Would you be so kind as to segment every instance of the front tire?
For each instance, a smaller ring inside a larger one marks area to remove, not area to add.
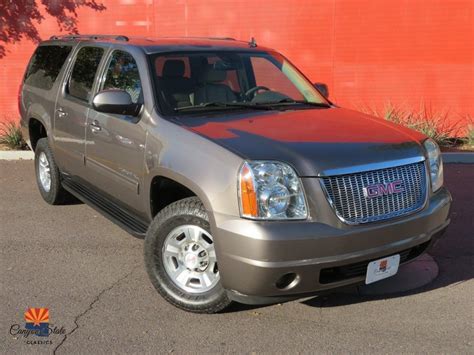
[[[58,166],[57,166],[47,138],[42,138],[38,140],[35,151],[35,164],[36,178],[39,190],[42,197],[48,204],[54,205],[63,204],[73,197],[62,187],[60,173]]]
[[[146,269],[153,285],[165,300],[177,307],[187,311],[198,313],[216,313],[227,307],[231,302],[221,284],[213,240],[210,230],[208,215],[198,197],[191,197],[173,203],[166,207],[156,215],[147,232],[144,249]]]

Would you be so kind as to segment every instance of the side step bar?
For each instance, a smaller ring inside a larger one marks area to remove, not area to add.
[[[145,236],[148,226],[146,222],[97,192],[78,182],[68,177],[63,176],[62,184],[65,189],[77,198],[97,211],[135,237],[143,239]]]

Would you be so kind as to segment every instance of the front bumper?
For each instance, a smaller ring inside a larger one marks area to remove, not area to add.
[[[216,242],[222,284],[228,291],[231,298],[244,303],[270,303],[361,282],[365,279],[364,264],[385,256],[401,253],[403,263],[423,252],[444,232],[449,222],[448,218],[452,196],[444,187],[430,198],[424,209],[414,214],[385,222],[354,226],[334,226],[312,220],[305,221],[261,222],[214,214]],[[296,275],[297,280],[282,288],[281,277],[288,274]],[[362,272],[354,272],[358,267]]]

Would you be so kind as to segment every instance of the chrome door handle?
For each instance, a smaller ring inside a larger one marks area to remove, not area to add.
[[[59,118],[63,118],[68,116],[68,113],[64,111],[62,107],[60,107],[56,109],[57,114]]]
[[[95,120],[91,122],[90,125],[92,132],[96,132],[101,131],[101,127],[98,121],[96,120]]]

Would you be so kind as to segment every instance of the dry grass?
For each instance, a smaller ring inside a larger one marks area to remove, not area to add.
[[[28,146],[24,140],[22,134],[19,124],[13,121],[0,122],[0,145],[1,145],[9,149],[16,150],[27,150]]]
[[[464,139],[460,138],[460,134],[465,130],[463,123],[466,120],[461,118],[453,122],[452,117],[448,111],[442,112],[435,112],[429,107],[423,104],[418,110],[414,109],[409,110],[394,106],[390,103],[381,111],[376,109],[366,108],[360,109],[364,112],[390,121],[418,131],[433,139],[442,147],[451,147],[456,146],[464,142]],[[472,135],[472,129],[470,134]]]
[[[468,131],[465,145],[471,150],[474,150],[474,124],[471,123],[471,124],[468,125]],[[472,123],[472,118],[471,117],[471,121]]]

